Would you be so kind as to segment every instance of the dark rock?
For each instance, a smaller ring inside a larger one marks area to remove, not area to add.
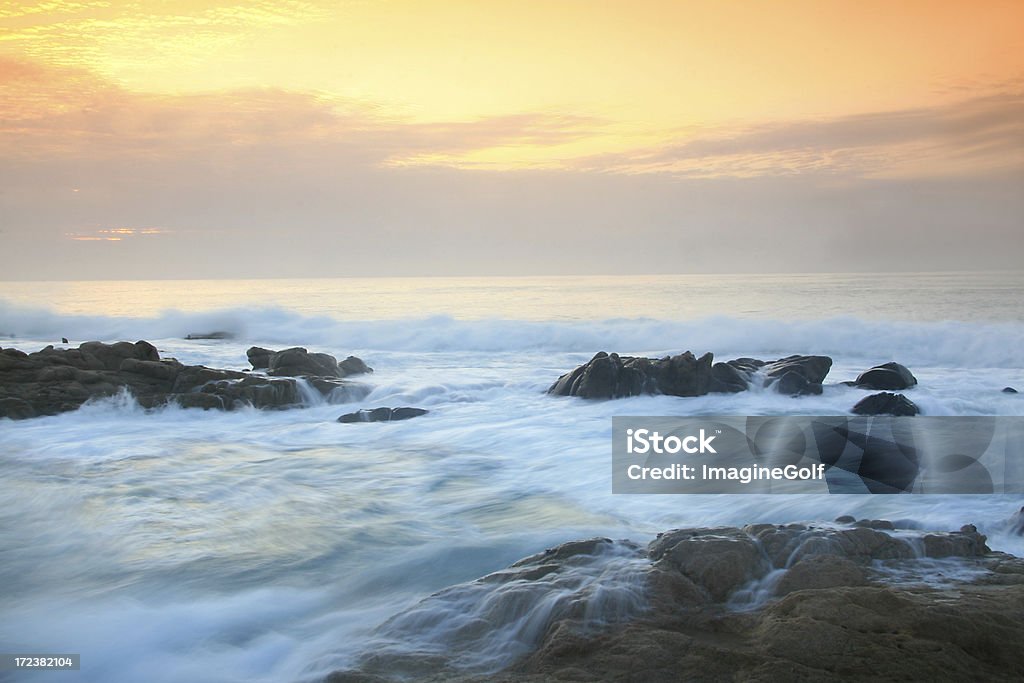
[[[393,408],[383,407],[371,409],[364,409],[340,416],[337,421],[343,423],[370,422],[384,422],[404,420],[423,415],[430,412],[424,409],[408,407]]]
[[[851,524],[856,521],[855,517],[848,515],[843,515],[836,518],[835,521],[836,523],[845,524]]]
[[[373,369],[368,366],[362,359],[354,356],[349,356],[338,363],[340,369],[341,369],[343,376],[349,376],[357,374],[365,374],[372,373]]]
[[[29,403],[21,399],[12,397],[4,397],[0,399],[0,418],[21,419],[31,418],[36,416],[36,411]]]
[[[802,374],[792,371],[788,371],[779,378],[777,383],[774,384],[777,392],[783,394],[791,396],[812,395],[820,395],[823,391],[822,385],[810,383]]]
[[[762,369],[767,378],[764,386],[774,386],[779,393],[793,395],[822,394],[822,384],[832,365],[832,359],[827,356],[813,356],[793,355],[765,364]]]
[[[247,358],[254,369],[267,369],[269,366],[270,358],[275,352],[271,350],[254,346],[248,349],[246,353]]]
[[[234,334],[223,331],[214,331],[216,332],[202,333],[193,333],[186,335],[185,340],[219,340],[234,339]]]
[[[908,389],[916,385],[917,381],[913,374],[904,366],[895,362],[889,362],[872,368],[858,376],[855,382],[856,387],[875,390],[903,390]]]
[[[711,383],[711,370],[712,354],[708,353],[698,358],[688,351],[679,355],[657,359],[630,357],[621,357],[616,354],[598,353],[587,363],[560,377],[548,390],[548,394],[597,399],[619,398],[646,394],[663,394],[677,396],[700,396],[708,393]]]
[[[712,366],[712,377],[709,392],[720,393],[736,393],[748,390],[753,373],[766,364],[762,361],[748,358],[742,358],[724,362],[716,363]]]
[[[341,377],[342,373],[335,357],[325,353],[311,353],[301,347],[294,347],[274,353],[269,359],[268,374],[276,376],[302,376]]]
[[[70,343],[69,342],[69,341],[65,336],[63,339],[62,337],[61,343],[66,344]]]
[[[197,366],[186,366],[173,359],[161,360],[157,349],[146,341],[113,343],[87,342],[74,349],[55,349],[52,345],[30,355],[13,349],[0,349],[0,415],[18,419],[53,414],[76,409],[89,400],[112,396],[120,391],[128,391],[143,408],[157,407],[172,402],[188,407],[233,409],[242,406],[262,408],[283,408],[301,404],[301,394],[294,378],[276,378]]]
[[[1004,387],[1001,391],[1004,393],[1012,394],[1016,394],[1019,392],[1015,388],[1008,386]]]
[[[1018,535],[1024,535],[1024,507],[1023,507],[1012,516],[1009,522],[1012,532]]]
[[[254,346],[246,350],[247,358],[254,369],[265,369],[271,375],[278,376],[334,378],[341,378],[349,375],[371,373],[372,369],[363,360],[351,355],[339,363],[334,356],[324,353],[312,353],[301,347],[297,347],[276,351]]]
[[[920,413],[918,406],[901,394],[883,392],[865,397],[852,408],[853,413],[859,415],[882,415],[905,416],[914,416]]]

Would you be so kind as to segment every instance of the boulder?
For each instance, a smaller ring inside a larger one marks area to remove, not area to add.
[[[400,421],[427,414],[429,411],[424,409],[409,407],[390,408],[385,407],[370,409],[364,409],[340,416],[337,421],[341,423],[378,422]]]
[[[865,397],[853,406],[852,412],[857,415],[877,415],[914,416],[920,414],[920,410],[917,405],[901,394],[882,392]]]
[[[260,347],[252,346],[246,352],[247,358],[254,369],[267,369],[269,366],[270,358],[275,352],[271,350]]]
[[[1019,393],[1018,392],[1014,387],[1008,386],[1001,389],[1002,393],[1015,394]]]
[[[749,387],[753,374],[766,364],[765,361],[751,358],[740,358],[724,362],[715,363],[712,367],[712,375],[710,391],[716,393],[735,393],[746,391]]]
[[[712,353],[705,354],[698,358],[688,351],[677,355],[656,359],[624,356],[600,352],[585,364],[562,376],[549,388],[548,393],[553,395],[574,396],[592,399],[607,399],[634,396],[642,394],[661,394],[677,396],[700,396],[708,393],[711,385]]]
[[[342,377],[342,372],[335,357],[325,353],[311,353],[301,347],[295,347],[276,352],[270,356],[267,373],[276,376],[299,376]]]
[[[875,390],[905,390],[917,385],[917,380],[907,367],[895,362],[890,362],[871,368],[858,376],[854,383],[855,387]]]
[[[761,368],[767,378],[764,386],[774,386],[779,393],[791,395],[822,394],[822,383],[830,370],[833,362],[829,356],[817,356],[793,355],[767,363]]]

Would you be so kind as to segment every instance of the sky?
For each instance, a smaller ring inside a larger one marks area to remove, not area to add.
[[[120,2],[116,0],[0,0],[0,280],[774,272],[829,272],[1018,269],[1024,245],[1024,2],[806,1],[404,0],[193,0]]]

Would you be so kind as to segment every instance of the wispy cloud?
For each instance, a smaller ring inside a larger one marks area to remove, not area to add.
[[[864,177],[921,176],[970,173],[988,170],[1024,168],[1024,88],[935,106],[801,121],[768,122],[738,130],[710,130],[689,132],[687,136],[658,146],[618,155],[596,156],[582,162],[581,167],[597,170],[615,169],[625,172],[659,172],[691,177],[782,175],[814,172],[851,174]]]

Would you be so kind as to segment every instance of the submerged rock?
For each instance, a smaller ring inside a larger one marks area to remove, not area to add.
[[[1009,386],[1005,387],[1001,390],[1004,393],[1013,394],[1017,394],[1018,390],[1013,387]]]
[[[881,415],[904,416],[914,416],[919,414],[920,410],[915,403],[901,394],[882,392],[865,397],[855,404],[850,411],[857,415]]]
[[[429,411],[424,409],[409,407],[389,408],[385,406],[372,409],[364,409],[343,415],[338,418],[336,422],[347,423],[400,421],[427,414]]]
[[[874,367],[859,375],[853,384],[859,388],[878,390],[905,390],[917,385],[917,380],[908,368],[896,362],[890,362]]]

